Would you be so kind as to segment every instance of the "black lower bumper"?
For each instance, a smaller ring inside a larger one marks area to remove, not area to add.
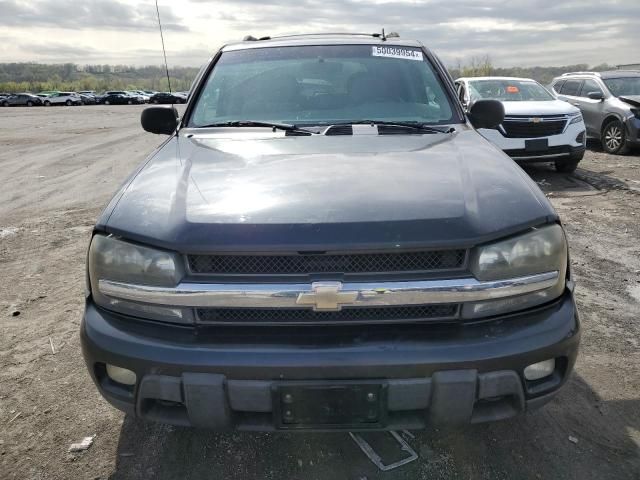
[[[563,145],[559,146],[553,146],[549,147],[545,150],[539,151],[529,151],[525,149],[516,149],[504,150],[504,152],[514,160],[518,162],[528,162],[530,163],[555,161],[565,159],[578,158],[585,153],[586,149],[585,145],[575,147],[568,145]]]
[[[628,119],[626,123],[627,132],[626,139],[627,144],[632,147],[640,147],[640,118],[634,117]]]
[[[141,418],[172,424],[217,429],[265,430],[284,429],[419,429],[431,424],[459,425],[504,419],[547,403],[565,382],[574,365],[579,343],[579,321],[572,295],[568,291],[559,301],[539,309],[482,323],[436,328],[432,326],[414,326],[406,330],[396,327],[393,331],[369,329],[367,333],[338,335],[316,334],[304,328],[286,333],[261,332],[254,337],[226,332],[201,332],[196,335],[192,330],[146,323],[105,312],[88,301],[81,331],[83,352],[88,368],[102,395],[115,407]],[[317,410],[299,402],[313,402],[308,389],[316,389],[319,410],[342,409],[346,398],[364,402],[363,418],[343,419],[338,423],[308,420],[308,414]],[[551,376],[532,382],[524,380],[523,371],[527,365],[556,358],[556,370]],[[128,387],[114,382],[105,374],[105,363],[135,371],[137,378],[136,387]],[[370,410],[366,410],[366,400],[373,402]]]

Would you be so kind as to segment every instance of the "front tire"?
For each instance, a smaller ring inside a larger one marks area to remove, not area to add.
[[[5,101],[5,102],[2,103],[2,106],[5,107],[9,107],[9,103]]]
[[[609,154],[620,155],[625,154],[630,150],[626,143],[626,133],[624,125],[619,120],[612,120],[605,125],[602,131],[601,140],[603,149]]]
[[[577,154],[573,154],[569,157],[565,159],[555,161],[555,168],[557,172],[561,173],[565,173],[569,174],[574,172],[577,168],[580,162],[584,156],[584,151]]]
[[[127,104],[130,105],[132,105],[134,103],[130,100],[128,100]]]
[[[72,104],[73,103],[69,100],[68,99],[65,103],[67,106],[71,106]]]
[[[110,101],[108,100],[107,100],[103,103],[106,105],[110,105]]]
[[[48,107],[52,105],[51,104],[49,101],[45,101],[44,104],[44,106]]]
[[[34,105],[32,101],[28,101],[27,104],[28,107],[32,107]]]

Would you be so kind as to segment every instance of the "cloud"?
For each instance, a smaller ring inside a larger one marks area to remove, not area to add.
[[[498,63],[503,65],[536,62],[547,64],[556,62],[571,63],[574,56],[587,63],[614,62],[634,51],[637,40],[637,20],[640,16],[640,2],[636,0],[623,0],[607,3],[606,8],[597,0],[572,1],[542,0],[530,1],[478,0],[426,0],[417,2],[408,0],[377,1],[373,0],[300,0],[293,2],[282,0],[273,0],[266,4],[261,0],[224,0],[215,4],[220,11],[234,11],[233,17],[219,17],[232,30],[258,36],[287,32],[340,31],[373,32],[385,27],[387,31],[398,31],[404,37],[421,40],[448,61],[480,54],[488,54]],[[207,0],[191,0],[197,4],[207,4]]]
[[[36,27],[54,27],[66,29],[102,29],[125,30],[157,30],[157,23],[155,7],[150,1],[144,5],[133,5],[114,0],[89,0],[81,2],[74,0],[37,0],[33,1],[15,0],[0,0],[0,26],[29,28]],[[163,8],[161,14],[163,18],[163,28],[167,30],[184,31],[189,30],[170,8]]]
[[[640,17],[640,0],[612,0],[605,5],[596,0],[509,0],[361,0],[184,0],[180,2],[159,0],[170,63],[177,65],[200,65],[225,41],[237,41],[250,34],[257,37],[290,33],[331,32],[363,32],[398,31],[403,38],[418,39],[438,54],[448,65],[474,56],[488,54],[497,66],[521,66],[587,63],[628,63],[637,61],[637,22]],[[0,0],[0,35],[13,39],[14,46],[0,44],[0,61],[67,61],[82,58],[100,63],[120,63],[129,59],[133,64],[160,63],[154,1],[121,0]],[[55,40],[39,50],[17,46],[30,44],[37,35]],[[83,57],[82,48],[91,50]]]

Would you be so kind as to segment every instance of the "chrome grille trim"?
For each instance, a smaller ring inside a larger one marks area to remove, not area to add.
[[[340,307],[360,307],[418,305],[471,302],[503,298],[530,293],[553,287],[559,281],[559,272],[554,271],[529,276],[500,280],[482,282],[473,278],[415,281],[406,282],[346,283],[341,284],[340,293],[355,293],[353,301],[346,302]],[[182,283],[176,287],[160,287],[131,284],[106,280],[99,280],[99,289],[102,294],[119,299],[149,304],[179,307],[208,308],[299,308],[297,301],[301,294],[313,294],[314,284],[228,284]]]
[[[571,118],[569,115],[562,114],[558,115],[522,116],[506,116],[502,124],[499,128],[505,137],[510,138],[538,138],[559,135],[565,132]]]

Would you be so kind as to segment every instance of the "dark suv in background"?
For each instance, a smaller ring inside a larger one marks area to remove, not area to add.
[[[576,106],[581,110],[584,120],[588,137],[599,139],[605,151],[612,154],[623,154],[628,152],[630,148],[640,146],[640,71],[631,71],[618,70],[605,72],[579,72],[567,73],[553,80],[551,87],[560,100],[564,100]]]
[[[505,419],[547,403],[566,382],[576,359],[580,334],[565,234],[557,214],[531,177],[473,128],[494,128],[504,120],[504,107],[496,100],[477,100],[466,114],[458,100],[454,84],[440,60],[419,42],[375,35],[315,35],[254,39],[224,46],[198,76],[182,119],[173,107],[149,107],[141,115],[144,130],[169,136],[120,189],[96,223],[88,254],[88,287],[81,336],[85,362],[101,394],[117,408],[143,419],[212,429],[273,430],[381,429],[422,428],[434,423],[456,425]]]
[[[34,106],[43,106],[43,101],[41,97],[27,93],[19,93],[15,94],[11,94],[4,97],[0,97],[0,106],[8,107],[11,106],[25,106],[29,107]]]

